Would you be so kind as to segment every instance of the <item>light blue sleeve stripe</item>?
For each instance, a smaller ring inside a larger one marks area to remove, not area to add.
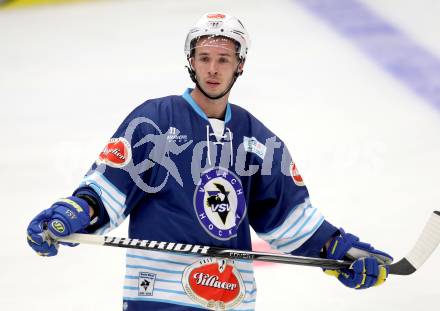
[[[291,211],[288,214],[283,223],[279,226],[265,233],[261,233],[257,232],[259,236],[263,238],[264,239],[269,236],[275,234],[279,229],[280,231],[285,222],[289,220],[292,216],[292,215],[296,210],[296,209],[301,207],[299,206],[306,204],[306,207],[304,208],[301,216],[299,216],[300,218],[304,216],[305,210],[311,207],[313,207],[312,206],[308,197],[304,200],[304,202],[297,205],[293,207]]]
[[[99,188],[104,191],[123,211],[125,209],[125,205],[120,202],[115,198],[113,196],[108,190],[102,187]],[[94,182],[96,182],[95,180]],[[101,197],[102,199],[102,196]]]
[[[321,217],[317,224],[308,232],[307,232],[300,236],[281,245],[277,246],[277,248],[284,248],[284,247],[296,242],[308,236],[309,235],[313,235],[316,231],[322,224],[324,221],[324,217]]]
[[[107,206],[112,211],[115,213],[117,219],[120,219],[121,217],[120,215],[105,198],[101,197],[102,200],[106,207]]]
[[[125,209],[125,204],[120,202],[120,201],[113,196],[105,187],[105,185],[100,185],[97,180],[96,180],[91,177],[88,177],[83,180],[86,181],[92,182],[97,186],[111,198],[116,204],[117,205],[123,210]],[[104,176],[101,174],[95,173],[99,176],[104,180]],[[114,185],[110,187],[113,189],[115,189]],[[123,198],[126,198],[126,196],[121,194],[122,197],[123,195]],[[106,181],[105,183],[107,183]],[[102,199],[102,196],[101,197]]]
[[[314,215],[317,211],[317,209],[314,209],[313,211],[305,221],[296,231],[288,240],[294,239],[303,229],[310,221]],[[282,240],[280,239],[274,239],[269,242],[272,245],[274,245],[276,242]]]
[[[180,262],[163,259],[158,259],[150,257],[137,255],[127,254],[126,253],[126,257],[139,259],[153,261],[160,262],[169,263],[177,265],[187,266],[190,264],[182,263]]]
[[[94,233],[101,235],[110,230],[110,224],[107,224],[101,228],[95,231],[97,232]]]
[[[308,209],[312,208],[311,204],[310,206],[309,204],[307,207],[303,209],[302,213],[299,218],[284,231],[279,237],[279,239],[281,239],[293,228],[304,218],[305,214]]]
[[[93,173],[97,173],[107,184],[110,188],[111,188],[121,196],[124,198],[126,198],[126,195],[122,192],[107,179],[102,173],[94,171],[96,172]]]
[[[168,273],[173,274],[182,274],[182,271],[170,270],[166,269],[162,269],[149,266],[139,265],[126,265],[126,268],[141,269],[147,269],[155,271]]]

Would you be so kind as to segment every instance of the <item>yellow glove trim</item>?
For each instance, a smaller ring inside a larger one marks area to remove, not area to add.
[[[340,273],[338,270],[324,270],[324,273],[328,274],[326,275],[337,277],[335,278],[339,277]]]
[[[75,201],[68,199],[64,198],[59,200],[60,202],[64,202],[69,204],[73,206],[79,213],[84,212],[84,211],[79,204],[78,205]]]
[[[373,286],[378,286],[382,284],[386,281],[387,275],[387,271],[385,266],[379,266],[380,270],[379,271],[378,278],[376,282]]]
[[[27,235],[27,239],[33,243],[39,245],[41,244],[39,244],[32,239],[30,235]]]
[[[331,251],[331,254],[334,254],[336,248],[338,244],[338,240],[337,239]]]

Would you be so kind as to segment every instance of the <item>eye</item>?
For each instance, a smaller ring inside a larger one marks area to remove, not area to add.
[[[221,57],[219,60],[220,63],[229,63],[229,59],[225,57]]]
[[[209,57],[205,56],[201,56],[200,58],[199,56],[199,61],[207,63],[205,62],[209,62]]]

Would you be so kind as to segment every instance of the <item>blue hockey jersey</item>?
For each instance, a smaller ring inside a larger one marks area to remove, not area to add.
[[[227,104],[223,134],[215,134],[208,118],[192,98],[189,89],[181,96],[172,96],[149,100],[138,107],[123,121],[77,189],[75,195],[86,194],[95,198],[100,207],[100,218],[94,228],[95,234],[102,234],[115,228],[130,214],[129,237],[149,240],[177,242],[251,250],[251,227],[274,248],[286,253],[300,255],[317,256],[326,241],[337,231],[310,202],[307,189],[284,143],[247,111],[235,105]],[[253,310],[255,306],[256,287],[251,263],[247,261],[195,257],[188,255],[151,251],[127,250],[124,292],[124,310],[185,310],[200,309]]]

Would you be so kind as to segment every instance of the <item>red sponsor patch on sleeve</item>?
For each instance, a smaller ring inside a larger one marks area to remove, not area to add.
[[[290,165],[290,173],[292,178],[294,182],[297,186],[305,186],[304,182],[302,177],[298,171],[298,170],[295,163],[292,161]]]
[[[126,165],[130,162],[131,158],[131,147],[129,143],[125,138],[121,137],[117,138],[111,138],[108,143],[100,154],[97,163],[99,164],[103,163],[112,167],[118,168],[122,167]]]

